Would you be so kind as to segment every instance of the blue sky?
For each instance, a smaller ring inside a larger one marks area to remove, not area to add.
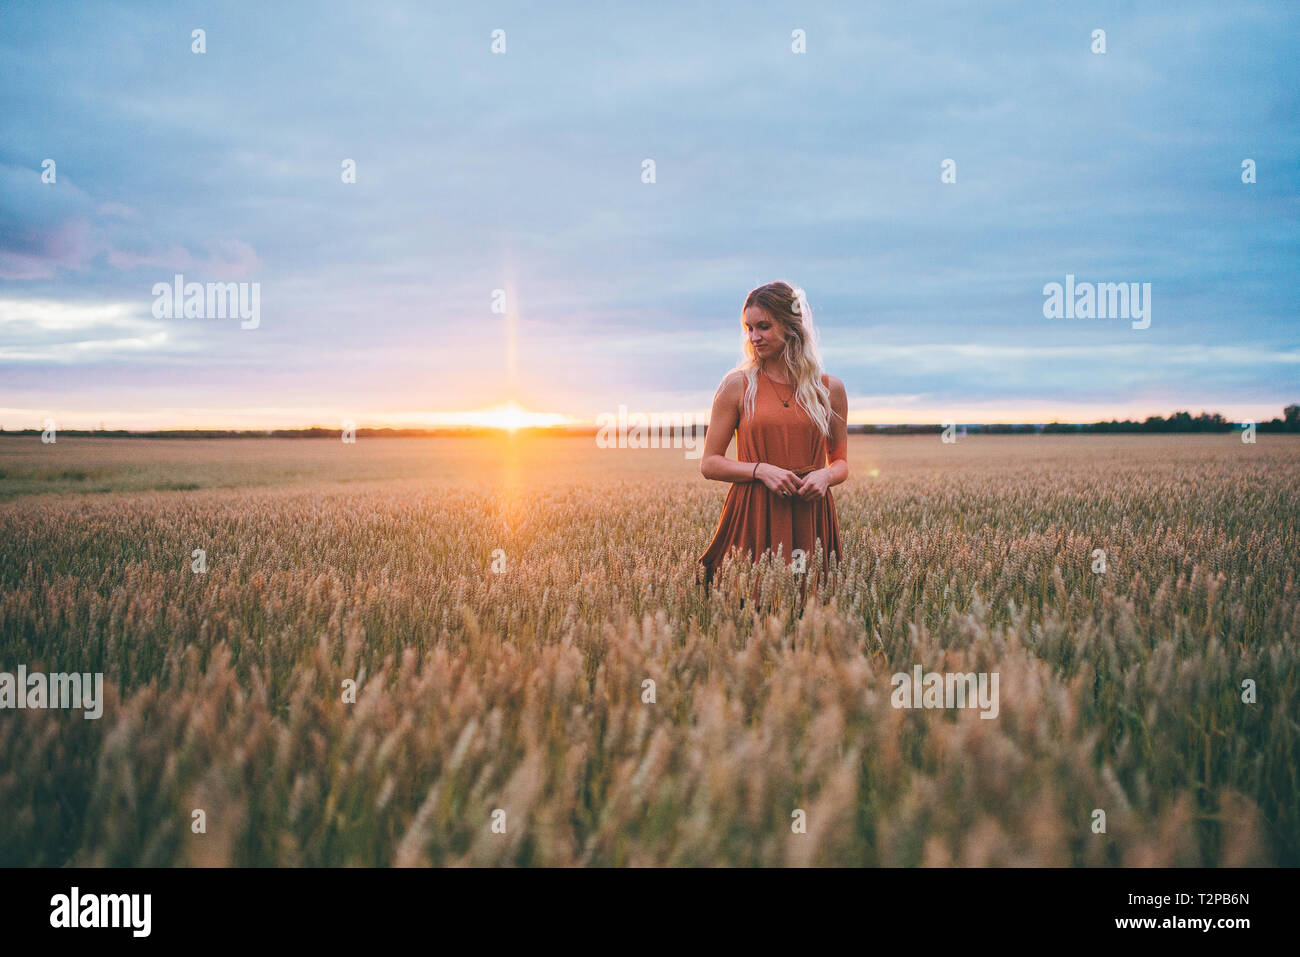
[[[430,424],[507,402],[584,421],[614,409],[704,411],[738,354],[740,309],[748,289],[778,277],[803,285],[814,312],[827,371],[846,382],[852,421],[1067,421],[1217,409],[1232,418],[1269,418],[1300,397],[1300,198],[1300,6],[1290,3],[895,4],[546,5],[65,3],[4,3],[0,15],[0,426],[143,427]],[[261,319],[253,330],[232,319],[155,318],[153,286],[179,273],[188,281],[259,283]],[[1126,319],[1045,319],[1043,285],[1076,281],[1151,283],[1151,327],[1136,331]],[[492,290],[508,288],[510,315],[492,313]],[[191,53],[193,29],[206,30],[206,53]],[[1093,29],[1106,30],[1106,53],[1091,53]],[[807,53],[792,53],[792,30],[806,31]],[[506,53],[491,53],[492,30],[505,30]],[[1255,160],[1257,183],[1241,182],[1243,159]],[[940,182],[943,160],[956,161],[956,183]],[[357,182],[341,182],[343,160],[356,160]],[[42,183],[43,160],[56,161],[56,182]],[[654,159],[656,182],[642,183],[644,159]]]

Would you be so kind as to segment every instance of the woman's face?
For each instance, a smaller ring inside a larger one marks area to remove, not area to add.
[[[744,313],[745,329],[756,356],[760,360],[780,355],[784,346],[785,332],[783,327],[772,320],[764,310],[755,305],[746,309]]]

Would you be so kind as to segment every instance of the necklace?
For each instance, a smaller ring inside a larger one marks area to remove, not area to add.
[[[764,370],[764,374],[775,387],[776,383]],[[784,407],[789,407],[789,400],[781,399],[782,403]],[[790,398],[793,399],[795,390],[792,389],[791,393]],[[778,390],[778,397],[780,400],[780,395]]]

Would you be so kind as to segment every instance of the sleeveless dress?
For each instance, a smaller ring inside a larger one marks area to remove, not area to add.
[[[781,548],[783,559],[789,564],[794,548],[803,549],[810,573],[817,539],[821,540],[825,557],[823,572],[828,570],[830,553],[840,556],[840,538],[832,491],[829,487],[823,498],[806,501],[796,495],[784,496],[768,489],[761,480],[732,482],[712,541],[698,561],[704,565],[706,587],[725,556],[733,549],[748,550],[756,561],[765,550]],[[786,392],[778,394],[778,387],[760,372],[752,415],[742,416],[736,431],[738,438],[738,461],[767,463],[793,471],[800,475],[828,466],[828,441],[805,411]],[[823,374],[823,382],[829,386],[829,376]],[[787,408],[781,400],[790,400]]]

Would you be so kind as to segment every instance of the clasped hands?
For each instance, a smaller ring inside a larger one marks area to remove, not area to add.
[[[805,501],[824,497],[830,485],[830,470],[826,468],[817,469],[801,477],[793,471],[765,463],[760,463],[756,469],[756,476],[772,492],[787,497],[796,495]]]

